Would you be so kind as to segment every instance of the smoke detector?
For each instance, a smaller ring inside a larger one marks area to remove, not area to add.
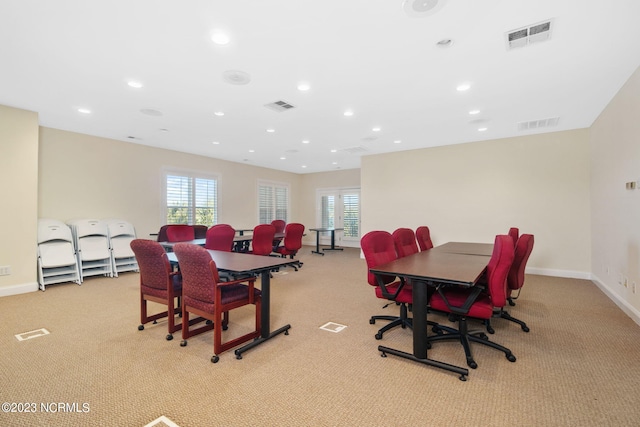
[[[423,17],[431,15],[435,13],[441,9],[447,1],[445,0],[404,0],[403,5],[403,9],[406,14],[411,17]]]
[[[249,83],[251,79],[249,74],[243,71],[237,70],[228,70],[223,73],[223,79],[227,82],[231,84],[238,85],[244,85]]]

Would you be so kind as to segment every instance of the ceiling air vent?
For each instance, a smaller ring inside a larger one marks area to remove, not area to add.
[[[544,41],[550,38],[552,30],[553,19],[510,31],[505,34],[508,50],[515,48],[527,46],[532,43]]]
[[[280,100],[272,103],[266,104],[265,103],[265,107],[275,111],[277,112],[281,112],[289,110],[295,108],[294,106],[284,101]]]
[[[522,131],[535,130],[548,127],[552,127],[557,126],[560,117],[553,117],[555,118],[550,118],[538,120],[529,121],[525,122],[519,122],[517,125],[518,131]]]
[[[366,148],[361,146],[355,146],[357,147],[352,147],[343,149],[341,150],[350,154],[359,154],[370,151]]]

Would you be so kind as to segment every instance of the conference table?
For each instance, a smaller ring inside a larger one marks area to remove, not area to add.
[[[237,252],[245,252],[249,250],[249,245],[252,240],[252,235],[247,235],[242,234],[233,237],[233,250]],[[158,242],[166,249],[172,250],[173,246],[177,243],[188,243],[195,244],[201,246],[205,246],[206,240],[205,238],[200,238],[182,242],[172,242],[166,241]],[[275,233],[274,238],[275,240],[284,238],[284,233]]]
[[[412,283],[413,302],[412,306],[413,314],[413,352],[409,353],[381,345],[377,348],[385,358],[387,353],[430,366],[460,374],[460,379],[464,381],[468,373],[468,369],[428,358],[427,313],[428,299],[427,286],[449,286],[470,287],[475,285],[482,276],[490,259],[476,254],[453,252],[454,244],[447,247],[439,247],[409,255],[369,269],[378,278],[382,275],[390,275],[404,278]]]
[[[465,254],[469,255],[490,256],[492,255],[494,244],[490,243],[483,243],[461,242],[449,242],[442,245],[437,246],[431,249],[433,250],[451,253]]]
[[[331,237],[330,244],[330,248],[323,248],[323,251],[342,251],[344,248],[339,248],[335,246],[335,231],[344,231],[344,228],[313,228],[309,231],[316,231],[316,250],[311,252],[314,253],[324,255],[324,252],[320,252],[320,234],[323,232],[329,232]]]
[[[241,359],[243,353],[284,332],[286,336],[291,326],[287,324],[273,331],[270,330],[270,271],[277,268],[296,264],[298,261],[294,259],[221,251],[213,250],[208,250],[219,271],[227,272],[236,275],[243,275],[248,274],[255,275],[259,274],[261,279],[261,296],[262,300],[261,313],[261,333],[259,337],[234,351],[237,359]],[[174,251],[167,253],[168,258],[171,263],[180,266]]]

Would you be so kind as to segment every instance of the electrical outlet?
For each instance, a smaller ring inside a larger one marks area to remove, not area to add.
[[[8,265],[4,265],[6,266],[0,266],[0,276],[6,275],[10,275],[11,273],[11,267]]]
[[[628,286],[628,280],[626,276],[624,277],[623,278],[623,285],[626,289]]]
[[[634,280],[631,284],[631,289],[633,294],[637,293],[636,292],[636,283]]]

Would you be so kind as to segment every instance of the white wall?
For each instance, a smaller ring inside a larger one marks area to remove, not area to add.
[[[640,181],[640,69],[638,69],[625,84],[592,126],[590,134],[592,182],[591,186],[592,200],[592,269],[595,282],[640,325],[640,189],[626,190],[625,182]],[[627,279],[627,286],[621,283],[620,277]],[[633,282],[637,285],[636,293],[633,292]]]
[[[420,225],[429,225],[434,244],[455,241],[493,242],[495,234],[505,234],[511,226],[519,227],[521,232],[535,234],[534,250],[528,263],[528,272],[573,277],[590,278],[590,231],[589,156],[588,130],[560,132],[363,157],[361,170],[363,213],[363,233],[376,229],[392,231],[399,227],[415,228]]]
[[[10,266],[11,275],[0,276],[0,296],[12,293],[19,293],[37,286],[37,270],[36,266],[37,254],[37,200],[38,188],[37,184],[38,164],[38,114],[33,112],[0,106],[0,178],[2,182],[2,202],[0,212],[0,260],[0,266]]]

